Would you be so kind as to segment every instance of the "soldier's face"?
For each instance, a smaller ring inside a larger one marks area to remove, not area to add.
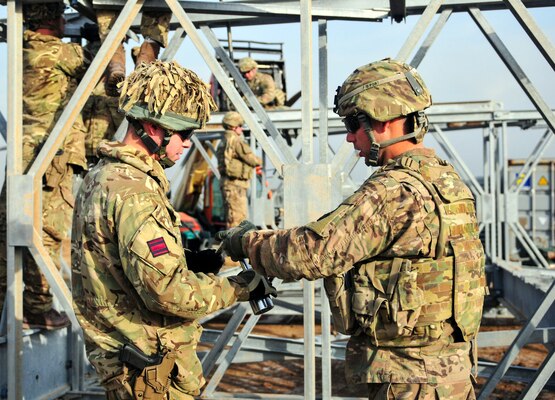
[[[183,140],[181,136],[177,134],[173,134],[170,138],[168,145],[166,147],[166,155],[170,160],[174,162],[178,161],[183,153],[184,149],[191,148],[191,143],[190,139]]]
[[[243,75],[247,81],[249,81],[253,79],[256,73],[257,68],[255,68],[251,70],[243,73]]]
[[[370,154],[371,144],[370,139],[368,135],[365,131],[365,127],[361,124],[356,131],[347,133],[346,141],[353,144],[355,150],[359,151],[359,157],[366,157]]]

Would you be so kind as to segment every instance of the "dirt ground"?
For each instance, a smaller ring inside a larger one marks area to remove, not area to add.
[[[258,393],[302,395],[304,389],[303,366],[303,359],[283,361],[268,361],[256,363],[240,364],[233,364],[227,371],[218,387],[218,391],[233,393]],[[335,396],[367,398],[367,391],[365,386],[347,385],[343,374],[344,361],[332,361],[332,395]],[[260,324],[254,329],[256,334],[289,338],[303,338],[303,325],[294,323],[285,325],[267,324]],[[527,345],[517,358],[513,365],[535,368],[539,366],[547,354],[547,351],[543,345]],[[508,400],[517,399],[524,388],[524,384],[503,381],[498,386],[490,398]],[[479,354],[480,360],[493,361],[500,361],[507,349],[503,346],[494,348],[480,348]],[[542,400],[555,399],[555,391],[543,390],[538,399]],[[517,326],[483,326],[481,330],[521,329]],[[316,388],[317,394],[321,393],[321,386],[318,378],[321,374],[321,369],[317,358],[317,383]],[[476,388],[477,394],[486,381],[485,378],[479,378]],[[213,323],[206,327],[221,329],[223,324]],[[317,334],[321,333],[317,329]]]

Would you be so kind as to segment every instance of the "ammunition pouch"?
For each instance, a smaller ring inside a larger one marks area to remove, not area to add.
[[[231,159],[226,162],[226,175],[232,179],[249,180],[252,176],[253,167],[250,166],[237,159]]]
[[[418,272],[409,259],[396,258],[388,261],[375,261],[361,265],[354,278],[355,290],[353,297],[353,308],[357,321],[365,332],[370,336],[375,345],[398,346],[404,346],[408,342],[423,342],[414,344],[421,345],[429,342],[431,338],[426,335],[419,336],[428,332],[416,332],[415,329],[421,313],[422,307],[425,303],[423,292],[417,285]],[[442,332],[438,332],[435,336],[439,337]]]
[[[119,358],[125,365],[130,366],[140,371],[134,380],[133,389],[133,393],[135,397],[145,400],[163,400],[171,385],[171,374],[176,361],[176,355],[174,351],[169,351],[164,354],[156,354],[152,356],[148,356],[135,346],[131,344],[125,344],[120,351]]]
[[[329,301],[332,318],[335,330],[343,334],[352,335],[358,328],[352,308],[353,282],[352,269],[340,275],[324,278],[324,287]]]

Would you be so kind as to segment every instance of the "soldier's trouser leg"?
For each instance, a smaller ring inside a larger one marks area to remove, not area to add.
[[[226,220],[226,225],[228,229],[235,226],[239,225],[239,223],[247,218],[248,211],[247,202],[247,189],[242,187],[227,183],[221,187],[224,204]]]
[[[70,164],[62,162],[52,169],[53,173],[59,173],[58,183],[55,188],[43,188],[43,244],[53,261],[56,268],[60,271],[60,252],[63,239],[67,237],[71,222],[74,201],[72,192],[73,168]],[[50,292],[50,285],[29,253],[25,251],[24,264],[24,279],[25,283],[24,302],[24,309],[33,314],[44,313],[52,308],[52,296]]]
[[[138,66],[141,62],[150,63],[158,58],[160,47],[167,47],[169,25],[171,17],[171,13],[163,13],[149,12],[142,14],[141,29],[141,33],[145,39],[138,50],[135,60],[135,64]]]
[[[476,399],[472,383],[469,377],[467,381],[451,382],[448,384],[419,384],[397,383],[368,383],[369,395],[369,400],[395,400],[399,399],[406,400],[474,400]]]
[[[40,313],[50,310],[52,303],[52,297],[49,290],[49,286],[46,280],[39,270],[34,260],[26,249],[23,253],[23,279],[25,286],[23,297],[25,310],[36,313]],[[7,189],[5,183],[0,198],[0,311],[1,311],[5,300],[7,279],[7,259],[6,248],[7,244],[6,227],[7,199],[6,201]]]
[[[172,14],[164,12],[146,12],[142,14],[141,27],[141,33],[144,38],[148,38],[158,43],[162,47],[167,47],[168,43],[168,36],[169,26]]]
[[[122,44],[120,44],[109,63],[106,70],[106,93],[110,96],[119,96],[117,84],[125,79],[126,72],[125,65],[125,52]],[[97,22],[99,30],[99,36],[103,44],[119,13],[113,11],[99,10],[96,12],[97,18]]]
[[[97,10],[96,13],[98,27],[100,40],[103,43],[111,29],[118,15],[118,11],[106,10]]]

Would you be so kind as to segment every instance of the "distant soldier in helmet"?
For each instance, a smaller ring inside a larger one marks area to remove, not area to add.
[[[241,272],[238,276],[226,278],[203,272],[207,259],[195,259],[196,264],[185,259],[179,227],[179,217],[167,197],[170,186],[163,169],[173,165],[190,145],[190,138],[194,131],[204,126],[215,106],[206,84],[194,73],[174,63],[156,62],[140,65],[124,82],[119,104],[130,124],[123,142],[102,142],[97,150],[100,160],[86,176],[77,194],[72,233],[72,282],[75,313],[83,329],[88,357],[100,377],[108,399],[194,399],[205,382],[196,349],[202,330],[196,319],[239,301],[251,300],[276,292],[259,274]],[[209,257],[212,262],[222,262]]]
[[[244,221],[236,228],[218,234],[226,253],[233,259],[249,258],[254,269],[266,275],[290,279],[323,279],[330,303],[335,329],[351,336],[346,351],[346,376],[349,382],[368,384],[369,399],[475,399],[471,376],[477,360],[475,339],[478,332],[486,290],[483,247],[480,239],[473,195],[450,164],[421,143],[429,125],[424,110],[432,104],[431,96],[418,72],[409,65],[389,59],[358,67],[338,89],[335,101],[335,112],[342,116],[347,130],[347,138],[367,164],[380,166],[354,194],[341,203],[337,209],[302,227],[276,231],[257,231],[250,222]]]
[[[237,225],[248,217],[247,206],[247,192],[254,169],[262,164],[262,160],[254,154],[252,150],[244,140],[243,135],[243,129],[244,119],[238,112],[230,111],[224,115],[222,122],[225,130],[224,137],[220,143],[217,150],[218,169],[221,175],[220,184],[224,202],[226,225],[228,229]]]
[[[23,167],[26,172],[39,153],[89,65],[89,61],[84,52],[82,47],[74,43],[67,43],[62,41],[65,23],[63,16],[65,5],[61,2],[49,3],[23,4],[23,16],[27,29],[23,34]],[[74,202],[73,191],[73,176],[86,168],[84,141],[85,131],[80,113],[64,142],[49,166],[43,178],[42,202],[43,210],[43,243],[54,263],[59,269],[62,243],[68,238]],[[64,313],[60,313],[52,308],[52,296],[49,285],[30,253],[25,250],[24,255],[23,277],[25,284],[23,299],[23,328],[57,329],[69,325],[69,319]],[[0,310],[1,312],[5,291],[6,252],[5,231],[1,231],[0,238]],[[5,220],[6,201],[3,189],[0,209],[2,215],[0,219]],[[5,230],[5,223],[0,223],[1,228]]]
[[[281,89],[277,88],[273,78],[269,75],[264,73],[258,72],[258,65],[256,61],[248,56],[239,60],[238,66],[240,71],[243,75],[248,85],[262,106],[266,109],[270,109],[283,108],[285,101],[285,94]]]

